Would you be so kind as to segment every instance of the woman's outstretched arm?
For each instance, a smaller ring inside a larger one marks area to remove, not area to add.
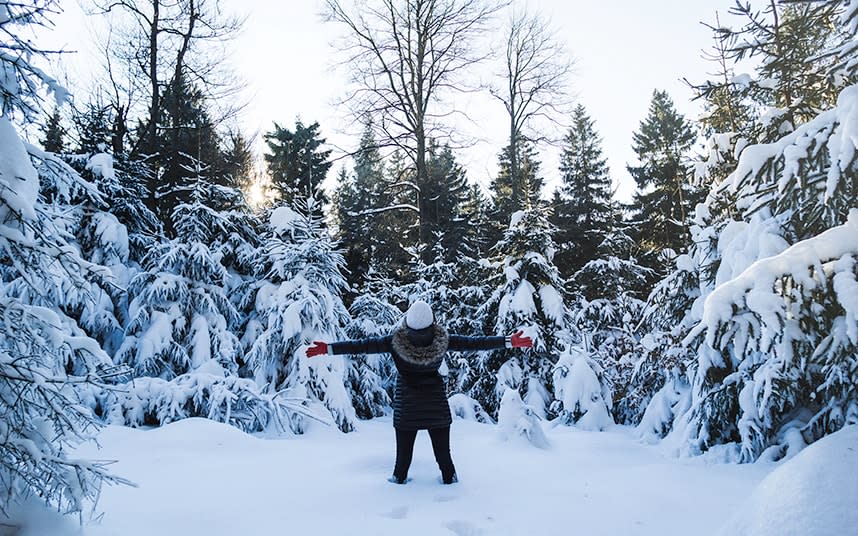
[[[532,342],[531,338],[522,336],[523,331],[518,331],[510,336],[471,337],[456,335],[451,335],[449,341],[448,349],[451,351],[474,351],[489,350],[505,348],[528,348],[532,346]]]
[[[312,357],[326,354],[330,355],[339,354],[370,354],[389,353],[391,350],[391,336],[383,337],[340,341],[332,343],[328,343],[321,341],[314,341],[310,347],[306,350],[306,357]]]

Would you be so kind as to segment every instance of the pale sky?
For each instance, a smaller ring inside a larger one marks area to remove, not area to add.
[[[723,13],[733,3],[729,0],[528,0],[528,8],[544,13],[577,64],[569,82],[577,101],[585,106],[603,140],[603,146],[620,199],[628,200],[635,185],[624,167],[636,159],[631,147],[633,133],[645,117],[654,88],[668,91],[680,112],[693,119],[699,114],[699,104],[691,102],[692,92],[680,79],[699,82],[715,67],[701,58],[701,52],[712,47],[711,33],[699,21],[713,22],[716,9]],[[330,43],[344,29],[320,20],[321,0],[220,0],[226,11],[248,16],[243,31],[231,46],[228,61],[247,85],[247,105],[240,122],[247,133],[263,133],[272,129],[274,121],[291,129],[297,116],[306,124],[319,121],[322,134],[332,143],[353,151],[357,140],[343,133],[352,126],[344,110],[333,103],[344,93],[345,73],[335,68],[335,52]],[[476,124],[462,126],[482,142],[456,153],[471,179],[487,186],[496,171],[497,154],[506,143],[505,113],[500,103],[487,97],[466,104]],[[60,5],[68,12],[57,22],[56,43],[80,51],[83,57],[92,49],[90,32],[80,30],[81,18],[76,0],[61,0]],[[541,154],[543,170],[552,191],[557,182],[558,150],[547,148]]]

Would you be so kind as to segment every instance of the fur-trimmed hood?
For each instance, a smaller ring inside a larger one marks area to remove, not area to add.
[[[434,332],[432,342],[427,346],[416,346],[408,339],[408,329],[404,324],[399,326],[393,334],[392,339],[392,345],[393,349],[405,362],[416,365],[425,366],[436,366],[440,364],[447,350],[449,342],[449,335],[446,329],[442,326],[435,324],[432,328]]]

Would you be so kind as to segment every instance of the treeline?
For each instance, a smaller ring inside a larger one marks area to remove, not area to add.
[[[64,103],[65,91],[30,59],[45,55],[20,32],[47,21],[51,3],[0,3],[0,25],[15,40],[0,46],[3,67],[0,178],[0,386],[2,485],[8,501],[33,493],[75,512],[112,476],[100,465],[70,459],[66,446],[87,438],[101,422],[146,427],[198,415],[254,431],[302,432],[316,420],[350,431],[358,420],[388,412],[394,371],[387,357],[304,359],[309,340],[369,337],[390,332],[409,303],[424,298],[451,331],[466,334],[507,333],[523,328],[534,341],[533,351],[450,356],[446,368],[451,404],[458,416],[494,422],[543,446],[542,420],[599,430],[613,423],[636,425],[645,437],[668,437],[683,452],[699,453],[721,444],[731,460],[779,459],[858,418],[858,353],[856,165],[855,10],[841,0],[788,2],[758,11],[737,2],[730,10],[738,29],[714,24],[716,78],[695,88],[707,111],[699,123],[682,118],[665,92],[657,91],[632,140],[638,163],[627,168],[639,187],[630,206],[617,204],[595,122],[581,104],[569,109],[564,90],[569,65],[541,17],[514,10],[503,27],[505,75],[489,91],[509,114],[509,142],[498,154],[499,171],[486,192],[470,181],[455,157],[449,91],[468,89],[467,73],[486,56],[478,45],[507,4],[449,0],[378,1],[387,8],[358,12],[329,0],[326,14],[345,31],[342,52],[354,67],[347,103],[364,129],[350,166],[334,167],[319,124],[274,125],[265,135],[265,167],[274,202],[251,208],[246,195],[255,179],[251,140],[228,128],[230,82],[213,51],[241,22],[223,17],[213,1],[118,1],[100,6],[121,39],[106,48],[110,92],[94,93],[45,114],[42,85]],[[547,193],[536,147],[549,134],[541,116],[564,125],[558,189]],[[44,121],[40,143],[28,143],[19,131]],[[735,74],[748,57],[756,59],[753,74]],[[331,172],[338,177],[333,192],[320,187]],[[702,154],[693,147],[700,134],[708,141]]]

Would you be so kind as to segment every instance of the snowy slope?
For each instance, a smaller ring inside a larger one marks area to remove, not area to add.
[[[736,516],[722,530],[722,535],[765,536],[803,536],[858,535],[858,444],[858,425],[851,425],[814,443],[778,468],[763,480]]]
[[[527,534],[660,535],[708,534],[722,524],[724,513],[738,509],[755,485],[775,466],[766,464],[744,465],[707,464],[703,458],[681,460],[663,455],[661,448],[638,443],[629,429],[619,428],[599,433],[560,427],[546,431],[552,447],[544,451],[520,442],[501,442],[497,426],[460,421],[453,424],[452,447],[461,482],[452,486],[441,486],[426,433],[419,434],[408,485],[400,486],[386,482],[393,464],[393,432],[389,417],[359,424],[358,432],[345,434],[318,425],[302,438],[264,439],[246,435],[233,428],[202,419],[187,419],[151,431],[111,427],[100,434],[101,452],[91,446],[81,449],[80,455],[120,460],[114,470],[140,484],[138,488],[112,487],[105,489],[99,508],[106,515],[83,530],[84,536],[202,535],[211,536],[244,534],[515,535]],[[51,530],[57,536],[80,534],[70,519],[67,532]],[[34,527],[24,534],[45,534]]]

